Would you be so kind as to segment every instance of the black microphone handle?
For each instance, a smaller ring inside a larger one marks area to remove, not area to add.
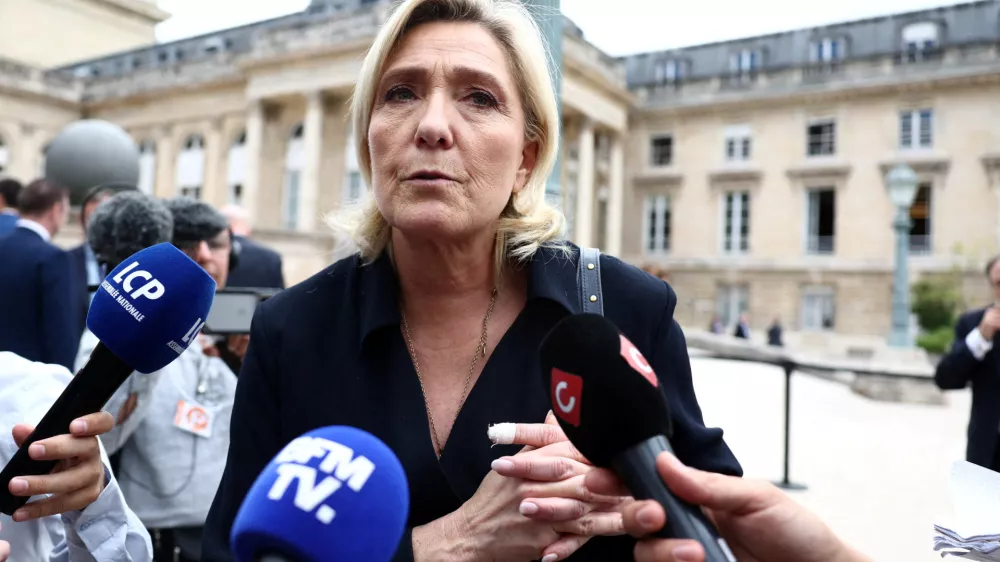
[[[11,515],[31,498],[11,495],[8,484],[14,477],[50,474],[58,461],[37,461],[29,457],[28,448],[34,442],[69,433],[69,426],[74,419],[100,411],[117,390],[128,378],[133,371],[132,367],[128,366],[102,343],[98,343],[87,363],[74,377],[32,432],[0,473],[0,512]]]
[[[654,535],[661,538],[672,538],[693,539],[701,543],[706,553],[705,562],[738,562],[725,541],[698,506],[693,505],[674,496],[663,481],[656,469],[656,458],[662,451],[673,453],[667,438],[661,435],[646,440],[624,451],[614,459],[613,468],[636,499],[654,500],[662,505],[666,513],[666,525]]]

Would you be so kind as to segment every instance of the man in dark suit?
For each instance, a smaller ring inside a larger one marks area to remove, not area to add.
[[[284,289],[285,285],[280,254],[255,242],[249,238],[251,234],[251,228],[245,213],[239,206],[231,205],[222,209],[222,214],[228,219],[234,238],[234,244],[237,248],[238,264],[231,270],[226,287],[235,288]]]
[[[0,240],[0,310],[0,351],[9,351],[33,361],[63,365],[72,370],[80,336],[77,330],[77,309],[74,305],[74,296],[69,259],[66,252],[51,244],[51,238],[65,225],[69,210],[69,197],[66,189],[46,180],[36,180],[25,188],[19,198],[20,218],[14,231]]]
[[[114,194],[113,190],[102,187],[97,187],[88,192],[81,204],[80,222],[83,234],[83,243],[68,252],[70,260],[72,273],[72,279],[76,296],[79,333],[81,336],[86,328],[86,317],[89,310],[90,300],[90,292],[89,288],[98,286],[103,279],[100,266],[87,240],[87,227],[90,217],[99,204]]]
[[[12,232],[16,226],[18,218],[17,207],[19,195],[23,188],[22,184],[13,178],[0,179],[0,237]]]
[[[942,390],[962,389],[971,383],[972,391],[972,404],[968,435],[966,458],[969,462],[1000,472],[1000,352],[995,349],[1000,336],[1000,255],[990,260],[986,267],[986,274],[994,294],[994,305],[966,312],[960,317],[955,328],[955,338],[950,351],[938,363],[935,374],[935,382]]]

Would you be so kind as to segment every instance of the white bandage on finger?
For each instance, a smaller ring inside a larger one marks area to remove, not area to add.
[[[502,444],[504,445],[513,443],[514,441],[516,429],[516,424],[512,423],[498,423],[500,424],[491,425],[488,429],[488,436],[494,445]]]

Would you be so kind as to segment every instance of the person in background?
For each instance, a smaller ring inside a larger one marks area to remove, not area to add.
[[[15,229],[18,217],[17,207],[19,195],[23,188],[22,184],[13,178],[0,179],[0,237],[8,234]]]
[[[78,320],[79,309],[75,297],[69,258],[65,252],[51,243],[52,238],[66,223],[69,211],[69,198],[67,189],[41,178],[27,186],[19,196],[20,217],[15,230],[0,240],[0,309],[4,318],[0,325],[0,350],[13,352],[29,360],[57,364],[72,369],[79,341]]]
[[[124,260],[143,249],[160,243],[169,242],[173,234],[173,217],[162,201],[136,191],[126,191],[110,197],[95,207],[88,222],[87,234],[87,245],[93,252],[100,268],[109,272],[119,266]],[[115,416],[117,426],[123,426],[118,431],[130,434],[135,428],[135,421],[143,418],[149,406],[151,393],[160,375],[160,371],[146,375],[134,373],[105,406],[104,410]],[[98,340],[85,326],[81,338],[76,364],[77,371],[86,362]],[[119,448],[105,443],[107,447],[115,449],[110,457],[113,473],[118,474],[120,469],[121,455]],[[103,439],[116,439],[114,435],[103,437]],[[130,414],[137,411],[137,416],[133,419]]]
[[[716,315],[713,315],[710,326],[710,332],[714,334],[718,334],[720,335],[724,333],[725,329],[720,317],[717,313]]]
[[[87,239],[87,229],[90,217],[99,204],[111,197],[115,193],[110,189],[103,187],[97,187],[87,193],[81,204],[80,219],[80,224],[83,237],[83,243],[68,252],[79,309],[79,331],[81,335],[86,328],[86,319],[91,299],[91,287],[97,287],[102,281],[104,276],[92,248]]]
[[[993,293],[994,302],[987,306],[965,312],[957,321],[954,332],[954,339],[951,349],[937,364],[934,377],[935,383],[943,390],[953,390],[962,389],[971,384],[972,390],[972,401],[966,455],[967,461],[1000,473],[1000,353],[996,348],[1000,326],[1000,255],[989,260],[985,268],[986,277]]]
[[[768,342],[769,346],[783,347],[783,341],[782,339],[783,331],[780,319],[781,318],[776,316],[773,321],[767,332]]]
[[[227,286],[231,288],[285,289],[282,259],[278,253],[250,239],[252,231],[246,211],[241,207],[234,205],[228,205],[221,210],[222,215],[226,217],[234,238],[234,243],[239,249],[239,259],[229,275]]]
[[[59,460],[56,470],[49,475],[16,477],[11,480],[8,490],[16,496],[37,496],[14,514],[13,518],[0,514],[0,544],[6,541],[12,562],[149,562],[152,558],[151,540],[143,525],[128,506],[108,465],[106,454],[97,437],[112,429],[113,417],[104,411],[76,419],[66,429],[69,433],[37,442],[28,449],[32,459]],[[0,466],[6,465],[33,430],[32,426],[21,422],[34,423],[41,419],[66,388],[72,376],[64,366],[33,362],[11,353],[0,352]],[[4,547],[0,546],[0,561],[4,558]]]
[[[745,312],[740,314],[733,336],[737,338],[746,339],[751,339],[751,334],[749,322],[749,314]]]
[[[199,345],[192,345],[174,362],[152,375],[134,374],[109,401],[110,411],[118,414],[117,426],[101,439],[110,453],[122,451],[118,477],[125,497],[152,536],[156,561],[194,562],[200,559],[202,528],[225,467],[225,452],[229,447],[229,426],[237,379],[235,374],[218,356],[217,342],[199,333]],[[209,205],[190,198],[178,198],[165,202],[173,224],[171,242],[196,262],[213,278],[221,291],[226,285],[232,246],[227,220]],[[91,241],[96,242],[104,209],[125,195],[121,193],[97,208],[91,227]],[[82,351],[77,363],[84,363],[97,342],[93,338]],[[204,425],[189,423],[199,415],[209,419]],[[246,352],[245,341],[242,349],[231,350],[241,356]],[[145,389],[133,400],[137,388]],[[128,195],[136,200],[141,197],[138,193]]]

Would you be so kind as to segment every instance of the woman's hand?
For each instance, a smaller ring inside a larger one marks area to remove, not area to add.
[[[14,521],[20,522],[86,508],[99,497],[105,486],[105,470],[100,453],[98,436],[111,430],[115,423],[112,414],[103,411],[78,418],[71,423],[69,435],[59,435],[33,443],[28,450],[30,458],[37,460],[59,460],[52,474],[36,476],[21,476],[11,479],[8,490],[15,496],[28,497],[51,493],[50,497],[29,503],[15,512],[12,517]],[[34,429],[31,425],[17,424],[12,431],[15,443],[20,447]]]
[[[671,491],[678,497],[703,508],[740,562],[862,562],[868,559],[849,548],[817,517],[769,483],[705,472],[686,467],[670,453],[661,453],[657,459],[657,470]],[[640,542],[635,549],[636,562],[702,562],[706,558],[700,543],[690,540],[668,539],[648,539]],[[662,506],[652,501],[636,501],[624,509],[624,525],[630,535],[643,537],[662,528],[667,520]],[[589,475],[585,484],[595,493],[615,493],[623,491],[619,482],[613,475],[602,472]]]
[[[539,559],[550,562],[567,558],[593,536],[624,534],[620,508],[621,498],[594,495],[584,485],[585,474],[594,469],[569,442],[550,413],[545,424],[515,424],[514,433],[501,440],[505,443],[527,445],[517,455],[497,460],[473,497],[454,513],[413,532],[414,552],[418,560],[462,560],[521,561]]]
[[[588,473],[605,470],[594,467],[567,441],[561,441],[541,448],[498,459],[493,464],[493,470],[504,477],[524,480],[522,491],[525,496],[519,507],[521,515],[536,521],[550,523],[553,529],[561,534],[560,539],[544,549],[542,559],[546,562],[566,559],[594,536],[610,536],[624,534],[622,515],[623,508],[634,500],[630,497],[594,494],[585,484]]]

